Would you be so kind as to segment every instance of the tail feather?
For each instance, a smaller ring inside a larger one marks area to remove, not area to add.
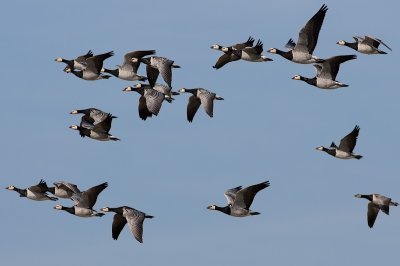
[[[358,160],[362,158],[364,156],[359,155],[355,155],[354,158],[358,159]]]
[[[250,212],[250,215],[259,215],[261,213],[257,212]]]
[[[145,215],[145,218],[154,218],[154,216],[149,215]]]
[[[110,138],[110,140],[116,141],[120,141],[120,139],[116,137],[112,136],[108,137]]]

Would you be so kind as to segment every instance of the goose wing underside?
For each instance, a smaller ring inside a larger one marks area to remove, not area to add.
[[[229,204],[233,205],[234,201],[235,201],[237,192],[241,190],[242,188],[242,186],[240,186],[230,189],[226,190],[224,194],[224,195],[226,198],[228,202],[228,204]]]
[[[367,219],[369,227],[372,228],[374,224],[377,217],[379,211],[379,207],[375,204],[371,202],[368,205]]]

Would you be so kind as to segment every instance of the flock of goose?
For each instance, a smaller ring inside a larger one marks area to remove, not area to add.
[[[173,69],[180,68],[174,61],[165,57],[155,56],[156,50],[131,51],[125,54],[123,63],[115,69],[103,68],[103,61],[114,55],[112,51],[103,54],[95,55],[90,51],[83,55],[71,60],[60,58],[54,60],[66,64],[64,71],[84,80],[92,80],[108,79],[112,76],[129,81],[141,81],[135,85],[126,87],[123,91],[127,92],[135,91],[140,95],[138,107],[139,117],[144,120],[150,117],[158,115],[164,101],[172,103],[175,96],[181,93],[190,93],[187,109],[187,121],[192,122],[197,111],[201,105],[209,116],[213,118],[213,108],[214,100],[224,100],[220,95],[203,88],[181,88],[176,92],[172,90],[172,77]],[[38,184],[22,189],[10,185],[6,189],[18,192],[20,196],[33,200],[41,201],[46,200],[70,199],[74,202],[72,207],[65,207],[59,204],[53,207],[57,210],[63,210],[79,217],[102,217],[106,211],[115,213],[112,225],[112,238],[116,240],[126,223],[137,241],[143,242],[143,223],[146,218],[154,217],[128,206],[100,208],[102,212],[98,212],[93,209],[98,196],[109,184],[103,183],[81,192],[76,185],[62,181],[54,183],[54,187],[48,187],[45,181],[41,180]],[[315,14],[300,31],[297,43],[290,39],[286,45],[287,51],[283,51],[276,48],[268,49],[269,53],[277,54],[290,61],[301,64],[314,64],[316,71],[316,76],[312,78],[295,75],[293,80],[301,80],[311,85],[324,89],[334,89],[349,86],[336,80],[337,75],[341,64],[347,61],[357,59],[356,55],[337,55],[324,60],[313,55],[314,50],[317,44],[319,33],[328,9],[325,4]],[[82,114],[80,124],[69,127],[78,131],[81,137],[88,137],[99,141],[120,140],[110,133],[112,122],[116,117],[110,113],[94,108],[73,110],[70,114]],[[257,193],[270,186],[269,180],[261,183],[242,188],[241,186],[226,190],[224,194],[228,202],[227,206],[221,207],[214,205],[207,206],[208,210],[216,210],[235,217],[242,217],[260,214],[249,209]],[[210,48],[223,53],[212,68],[219,69],[229,63],[240,60],[255,62],[268,62],[273,60],[263,55],[263,43],[260,39],[254,46],[254,39],[250,36],[247,41],[229,46],[215,44]],[[359,134],[360,128],[357,124],[354,129],[341,139],[338,147],[333,141],[329,148],[320,145],[316,150],[325,152],[334,157],[341,159],[361,159],[362,156],[353,152]],[[358,194],[354,197],[369,199],[367,218],[369,228],[373,226],[379,211],[389,214],[389,207],[399,205],[390,198],[377,194]],[[341,40],[336,44],[346,46],[358,52],[366,54],[387,54],[378,48],[381,44],[390,50],[388,46],[379,39],[369,36],[363,37],[354,37],[355,42],[351,43]],[[141,63],[146,65],[146,76],[139,75],[138,71]],[[157,79],[160,74],[165,84],[157,83]]]

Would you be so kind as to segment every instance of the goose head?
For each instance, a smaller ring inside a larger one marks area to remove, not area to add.
[[[68,127],[72,129],[75,130],[79,130],[79,126],[75,125],[72,125]]]
[[[342,40],[341,40],[336,43],[336,44],[344,46],[345,44],[346,46],[346,41]]]
[[[213,204],[213,205],[208,206],[207,209],[212,210],[216,210],[216,205]]]
[[[267,52],[275,54],[277,54],[277,49],[275,48],[271,48],[267,50]]]
[[[105,212],[109,212],[110,211],[109,207],[104,207],[100,209],[100,211]]]
[[[58,204],[52,208],[54,208],[54,209],[58,210],[62,210],[63,208],[63,206],[59,204]]]
[[[319,147],[315,148],[316,150],[323,151],[324,149],[324,147],[322,146],[317,146]]]
[[[11,185],[7,187],[4,189],[10,190],[14,190],[15,188],[15,186],[13,185]]]
[[[217,50],[221,50],[223,47],[217,44],[212,45],[210,48],[213,49]]]

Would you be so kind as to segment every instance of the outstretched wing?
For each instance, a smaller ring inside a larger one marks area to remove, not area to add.
[[[347,152],[352,153],[357,141],[357,139],[359,132],[360,129],[358,125],[356,125],[352,132],[351,132],[343,138],[341,140],[339,146],[339,150],[341,150]]]

